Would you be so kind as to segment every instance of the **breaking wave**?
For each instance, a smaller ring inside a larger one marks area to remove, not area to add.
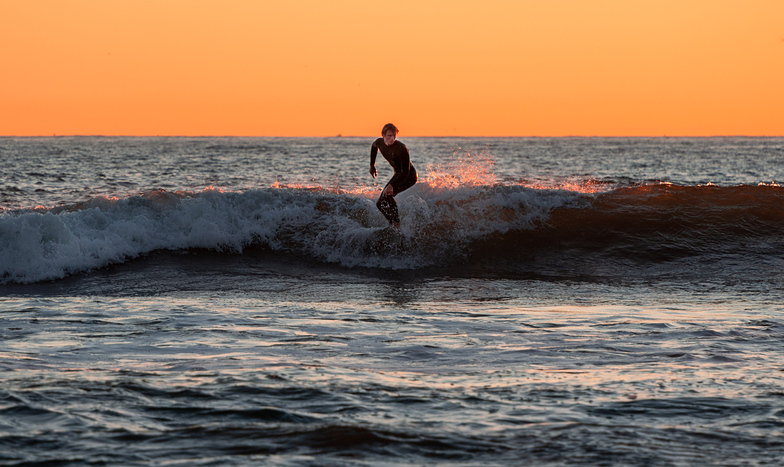
[[[481,264],[486,269],[497,267],[530,270],[545,257],[601,257],[612,261],[659,262],[696,255],[732,254],[754,244],[765,254],[782,255],[780,236],[784,229],[784,189],[777,186],[681,186],[660,184],[630,186],[597,193],[592,190],[539,188],[491,183],[460,184],[429,178],[398,196],[403,226],[399,234],[389,229],[374,204],[379,191],[289,187],[277,184],[270,188],[237,192],[210,189],[200,192],[168,192],[157,190],[122,199],[99,197],[85,203],[46,209],[20,210],[0,213],[0,283],[28,283],[61,278],[76,273],[120,263],[154,252],[202,249],[240,254],[250,248],[295,255],[351,268],[413,269]]]

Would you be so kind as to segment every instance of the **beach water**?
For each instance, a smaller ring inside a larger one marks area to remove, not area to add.
[[[419,184],[397,196],[402,222],[400,234],[390,233],[374,203],[392,171],[380,158],[378,180],[367,174],[371,138],[135,138],[91,137],[0,138],[0,462],[4,465],[641,465],[781,465],[784,454],[784,228],[784,138],[405,138],[420,177]]]

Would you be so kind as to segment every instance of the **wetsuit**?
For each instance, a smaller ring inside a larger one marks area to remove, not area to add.
[[[370,161],[371,168],[375,165],[378,150],[394,169],[394,174],[387,186],[392,184],[393,190],[393,195],[387,197],[384,190],[376,204],[378,208],[389,221],[391,223],[395,224],[400,222],[397,206],[394,196],[414,185],[417,181],[417,174],[415,169],[411,163],[408,149],[404,144],[396,140],[391,146],[387,146],[382,138],[378,138],[371,146]]]

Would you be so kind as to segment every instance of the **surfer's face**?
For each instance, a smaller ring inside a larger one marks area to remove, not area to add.
[[[383,136],[384,142],[387,146],[391,146],[395,141],[396,139],[396,134],[394,130],[389,130],[385,132]]]

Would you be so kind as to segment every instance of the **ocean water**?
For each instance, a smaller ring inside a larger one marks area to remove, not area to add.
[[[120,138],[98,137],[0,138],[0,465],[621,465],[782,465],[784,457],[784,188],[784,138],[405,138],[420,176],[419,184],[397,196],[402,218],[401,233],[390,232],[374,203],[392,171],[381,159],[376,181],[367,174],[371,138]]]

